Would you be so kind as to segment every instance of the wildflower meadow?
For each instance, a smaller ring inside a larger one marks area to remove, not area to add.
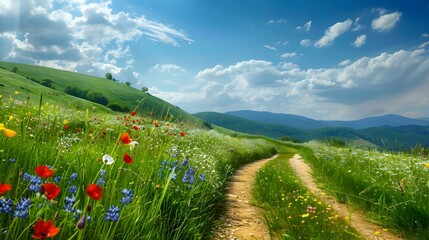
[[[28,103],[20,93],[0,97],[0,160],[0,231],[1,239],[44,239],[48,238],[65,239],[208,239],[223,200],[225,183],[236,167],[246,162],[274,154],[274,149],[269,141],[248,139],[241,140],[212,131],[191,127],[168,113],[158,119],[150,113],[141,113],[138,108],[128,113],[120,114],[100,112],[96,109],[78,110],[44,102],[41,96],[39,104]]]

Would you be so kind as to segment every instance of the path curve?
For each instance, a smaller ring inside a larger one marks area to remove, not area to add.
[[[251,192],[257,171],[267,162],[277,157],[279,155],[276,155],[270,158],[264,159],[247,164],[238,169],[227,187],[228,191],[226,202],[226,212],[220,219],[221,223],[215,231],[214,240],[251,240],[268,240],[270,238],[262,219],[261,209],[251,204],[252,196]]]
[[[356,210],[351,208],[351,206],[337,201],[333,198],[325,195],[320,188],[318,188],[312,176],[312,170],[309,165],[305,163],[302,159],[300,155],[297,154],[289,161],[292,168],[296,174],[302,181],[306,187],[320,199],[327,204],[331,205],[333,209],[337,210],[338,215],[344,218],[348,217],[350,220],[350,224],[363,238],[368,239],[374,239],[397,240],[402,238],[393,234],[388,231],[384,231],[382,227],[371,223],[365,220],[366,218],[362,212]]]

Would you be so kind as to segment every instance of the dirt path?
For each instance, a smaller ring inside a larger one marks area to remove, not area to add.
[[[261,240],[266,240],[270,239],[262,220],[260,213],[260,209],[250,203],[252,198],[251,191],[257,171],[267,162],[277,157],[276,155],[274,157],[257,161],[250,164],[245,165],[239,169],[233,177],[228,187],[228,191],[226,203],[226,214],[220,218],[221,224],[216,231],[216,234],[213,240],[237,240],[241,239],[246,240],[254,239]]]
[[[347,217],[350,219],[350,223],[352,227],[356,229],[359,234],[366,239],[383,239],[390,240],[403,239],[397,236],[396,236],[388,231],[384,231],[382,227],[371,223],[365,220],[365,216],[360,212],[351,208],[351,206],[346,204],[340,203],[333,198],[327,196],[323,194],[322,190],[318,188],[313,179],[312,174],[312,170],[301,158],[297,153],[293,158],[290,159],[290,164],[292,168],[297,175],[303,182],[310,191],[327,204],[331,205],[333,209],[337,210],[338,215],[344,218]]]

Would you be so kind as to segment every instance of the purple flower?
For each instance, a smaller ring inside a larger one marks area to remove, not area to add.
[[[119,206],[117,206],[111,205],[106,214],[104,219],[107,221],[112,221],[116,222],[118,221],[120,216],[119,214],[120,210]]]

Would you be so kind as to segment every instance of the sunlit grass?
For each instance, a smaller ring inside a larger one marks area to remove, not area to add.
[[[387,153],[370,150],[365,150],[349,148],[337,148],[314,144],[313,151],[303,151],[302,153],[312,165],[316,175],[320,176],[319,180],[323,182],[324,187],[341,201],[355,204],[368,213],[373,221],[383,225],[384,227],[398,230],[404,236],[411,239],[426,239],[429,234],[429,203],[428,199],[429,189],[429,168],[425,167],[429,161],[425,156],[413,155],[402,153]]]
[[[348,220],[339,217],[331,207],[323,203],[305,188],[295,175],[289,165],[289,160],[294,153],[282,154],[282,155],[268,163],[258,172],[253,193],[257,202],[264,210],[264,216],[271,236],[275,239],[360,239],[356,233],[347,223]]]

